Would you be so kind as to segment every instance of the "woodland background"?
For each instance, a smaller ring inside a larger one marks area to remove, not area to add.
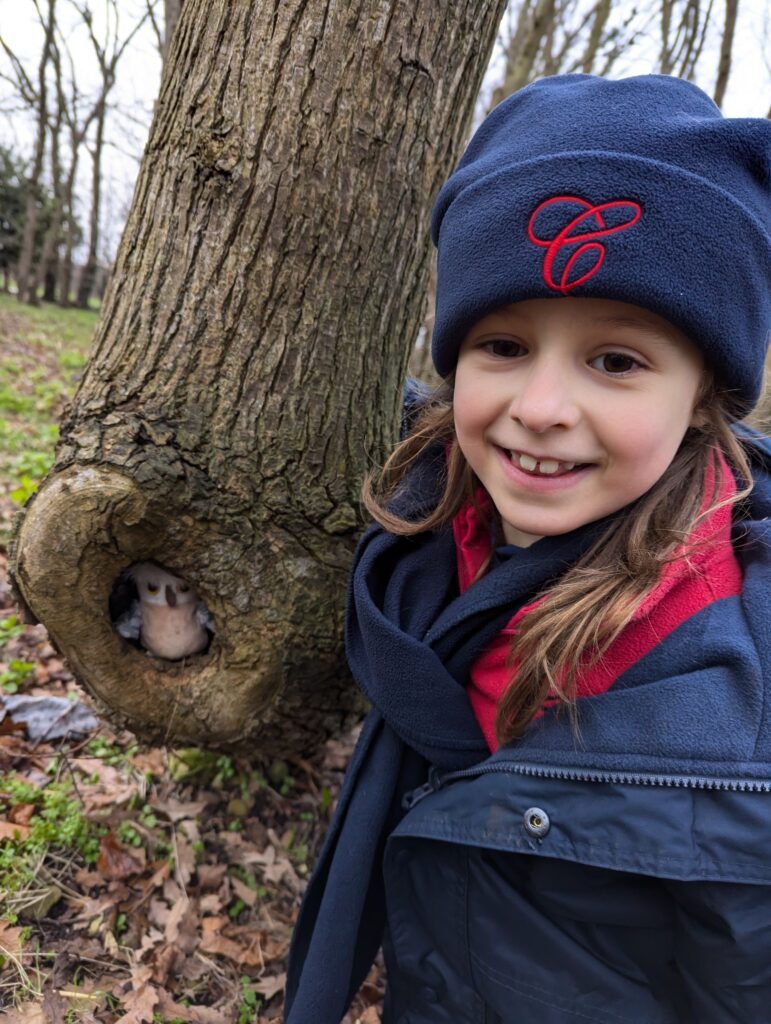
[[[108,724],[111,718],[81,719],[80,732],[66,732],[67,708],[85,711],[90,701],[41,625],[25,625],[6,574],[14,518],[52,467],[63,410],[83,377],[151,119],[161,71],[180,11],[179,0],[0,0],[0,703],[7,703],[0,727],[0,1014],[7,1021],[237,1024],[280,1019],[288,942],[303,888],[329,820],[358,726],[321,739],[312,750],[238,753],[155,741]],[[506,95],[541,75],[581,70],[609,75],[661,71],[696,80],[733,116],[767,116],[771,102],[768,6],[748,0],[647,0],[635,5],[614,0],[521,0],[506,5],[474,108],[473,124]],[[350,1023],[377,1024],[384,981],[378,962],[348,1015]],[[423,324],[405,344],[411,374],[431,380],[426,341],[431,330],[430,273]],[[355,16],[379,17],[389,4],[361,2]],[[38,732],[29,722],[32,706],[44,717]],[[33,697],[26,710],[14,701]]]

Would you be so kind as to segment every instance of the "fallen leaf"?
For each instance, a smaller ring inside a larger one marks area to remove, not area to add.
[[[250,887],[234,876],[230,881],[234,893],[248,906],[253,908],[258,898],[256,890]]]
[[[164,814],[174,823],[187,819],[196,819],[207,806],[207,801],[200,801],[186,802],[170,797],[164,800],[155,799],[151,803],[151,807],[157,812]]]
[[[7,923],[0,921],[0,952],[4,952],[7,956],[19,958],[22,954],[22,941],[21,937],[24,929],[20,927],[14,927]]]
[[[277,994],[284,991],[286,983],[286,973],[284,972],[277,975],[263,977],[252,983],[251,987],[260,994],[265,996],[266,999],[270,999]]]
[[[170,944],[163,944],[154,951],[151,962],[153,970],[152,977],[153,982],[163,991],[167,987],[169,979],[175,970],[182,952]]]
[[[156,748],[139,752],[133,755],[131,760],[135,767],[144,773],[150,773],[155,776],[162,776],[167,770],[167,757],[163,748]]]
[[[30,828],[26,825],[8,822],[0,820],[0,840],[5,839],[18,841],[27,838],[30,832]]]
[[[43,994],[43,1009],[49,1024],[65,1024],[65,1012],[68,1008],[61,996],[56,990],[46,987]]]
[[[76,916],[72,919],[74,923],[84,923],[90,925],[95,920],[102,920],[109,915],[115,906],[119,899],[116,895],[101,893],[98,897],[94,898],[87,897],[80,902],[79,911]]]
[[[199,940],[197,930],[197,907],[189,900],[181,900],[172,907],[165,926],[166,941],[185,954],[189,954],[196,948]]]
[[[224,909],[223,899],[219,893],[211,893],[201,897],[199,901],[199,906],[202,912],[209,914],[216,914],[220,912]]]
[[[195,853],[187,839],[179,829],[175,831],[174,841],[175,861],[176,868],[175,872],[183,888],[189,884],[195,867]]]
[[[227,864],[200,864],[197,869],[197,874],[199,889],[204,890],[213,890],[219,887],[225,875],[227,868]]]
[[[14,721],[9,714],[6,714],[0,722],[0,736],[11,736],[16,732],[25,733],[26,731],[24,723]]]
[[[9,820],[14,823],[27,826],[36,809],[34,804],[26,803],[20,803],[10,807]]]
[[[162,991],[160,994],[159,1009],[164,1018],[180,1020],[190,1024],[232,1024],[233,1017],[211,1007],[197,1006],[187,1006],[175,1002],[168,993]]]
[[[17,1010],[12,1009],[4,1010],[2,1019],[4,1024],[50,1024],[44,1009],[40,1004],[25,1003]]]
[[[123,879],[139,873],[144,869],[144,849],[128,851],[129,849],[120,844],[112,832],[101,839],[98,866],[99,870],[107,879]]]
[[[202,918],[201,923],[203,935],[199,947],[201,951],[223,956],[238,964],[243,964],[249,966],[261,966],[262,962],[261,954],[254,949],[252,945],[245,947],[220,933],[220,929],[226,927],[228,923],[228,918],[224,916],[216,917]]]
[[[159,992],[151,985],[144,985],[138,989],[132,989],[125,995],[121,997],[121,1002],[127,1012],[116,1020],[114,1024],[152,1024],[153,1017],[160,998]]]

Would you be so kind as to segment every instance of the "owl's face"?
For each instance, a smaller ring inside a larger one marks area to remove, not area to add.
[[[184,580],[150,563],[140,563],[131,569],[131,574],[135,582],[142,602],[158,605],[166,605],[172,607],[188,604],[197,601],[197,594]]]

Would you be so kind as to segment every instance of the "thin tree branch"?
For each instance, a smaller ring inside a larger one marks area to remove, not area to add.
[[[726,0],[724,25],[723,29],[717,75],[713,99],[718,106],[722,106],[730,74],[733,48],[738,9],[738,0]],[[767,60],[766,62],[767,69],[769,66]]]

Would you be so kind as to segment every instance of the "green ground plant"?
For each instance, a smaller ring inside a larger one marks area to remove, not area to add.
[[[86,819],[71,780],[53,781],[42,787],[32,785],[11,772],[0,781],[0,815],[5,817],[16,807],[21,805],[34,807],[26,825],[0,843],[0,917],[12,923],[35,902],[40,890],[41,868],[54,851],[79,857],[87,864],[95,864],[98,858],[100,837],[107,831],[105,827]]]
[[[93,310],[62,309],[49,303],[35,307],[21,306],[13,296],[0,294],[0,334],[5,355],[0,361],[0,476],[3,492],[17,505],[23,505],[50,469],[58,437],[57,421],[66,402],[72,395],[85,365],[97,319]]]
[[[12,658],[6,661],[4,655],[4,648],[10,641],[18,639],[23,632],[24,627],[18,620],[18,615],[12,614],[0,620],[0,658],[4,663],[4,667],[0,671],[0,688],[3,692],[12,694],[17,692],[21,686],[27,679],[34,668],[34,664],[18,658]]]

